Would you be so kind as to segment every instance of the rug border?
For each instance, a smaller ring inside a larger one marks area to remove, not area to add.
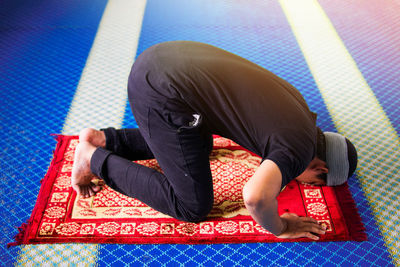
[[[366,229],[363,223],[356,204],[354,199],[349,189],[347,181],[344,185],[334,187],[335,194],[337,199],[341,199],[338,202],[346,224],[347,228],[352,230],[347,232],[351,241],[367,241],[368,239],[366,232]]]

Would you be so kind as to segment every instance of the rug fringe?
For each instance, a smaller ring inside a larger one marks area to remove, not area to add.
[[[21,245],[23,243],[24,237],[26,233],[26,231],[28,227],[28,223],[24,223],[19,227],[18,228],[18,235],[17,233],[14,237],[15,241],[7,244],[7,248],[11,248],[9,247],[14,246]]]
[[[349,230],[349,235],[351,240],[356,241],[367,241],[366,229],[359,214],[356,204],[352,196],[347,183],[343,185],[335,187],[335,192],[344,217],[346,223]]]

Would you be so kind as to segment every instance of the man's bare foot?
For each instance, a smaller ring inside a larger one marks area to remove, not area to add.
[[[90,160],[93,154],[97,147],[86,141],[80,141],[76,148],[75,152],[73,168],[72,167],[71,183],[73,188],[79,196],[86,198],[91,197],[101,190],[101,187],[91,182],[91,181],[94,176],[90,169]]]
[[[79,141],[81,142],[85,141],[90,143],[94,146],[96,147],[100,147],[105,148],[106,144],[106,140],[104,132],[91,128],[86,128],[82,130],[81,131],[79,135]]]

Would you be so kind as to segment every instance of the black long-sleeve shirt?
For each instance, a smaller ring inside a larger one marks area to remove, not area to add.
[[[136,62],[140,62],[142,73],[151,85],[153,91],[147,93],[146,97],[157,99],[161,106],[172,102],[177,103],[187,112],[191,114],[199,114],[210,132],[230,139],[265,159],[270,159],[278,165],[282,174],[282,187],[303,172],[316,153],[316,147],[317,131],[315,123],[316,117],[309,109],[304,99],[297,89],[284,80],[262,67],[234,54],[210,45],[191,41],[175,41],[158,44],[148,49],[138,57]]]

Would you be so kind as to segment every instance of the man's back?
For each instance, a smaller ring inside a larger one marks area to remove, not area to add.
[[[147,98],[142,98],[142,102],[148,99],[158,99],[157,104],[163,109],[174,109],[178,106],[184,109],[179,111],[191,114],[199,114],[210,132],[224,136],[233,140],[264,158],[268,158],[280,162],[284,165],[291,165],[284,168],[293,169],[286,174],[292,176],[301,173],[314,156],[316,136],[315,118],[309,110],[307,105],[300,93],[291,85],[267,70],[245,59],[221,49],[203,43],[184,41],[175,41],[159,44],[148,49],[137,59],[133,69],[139,76],[144,77],[151,83],[152,90],[145,92]],[[159,100],[162,95],[163,101]]]

